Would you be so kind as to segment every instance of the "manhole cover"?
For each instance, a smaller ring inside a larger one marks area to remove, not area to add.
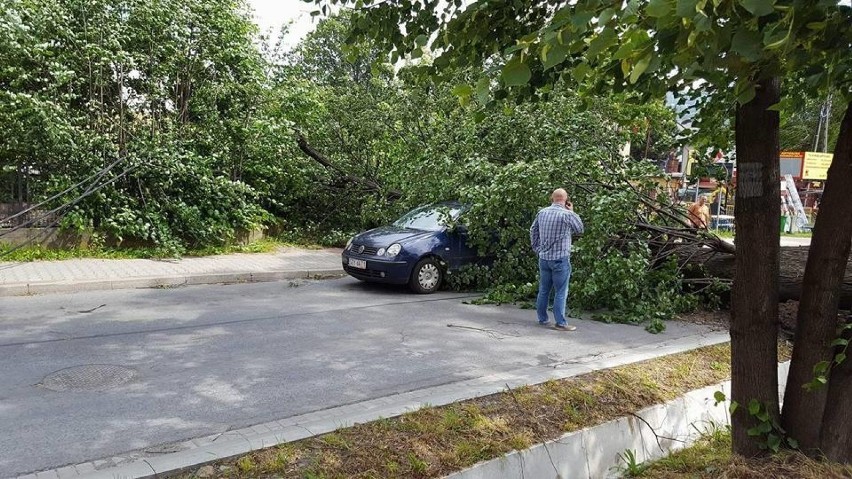
[[[83,365],[60,370],[45,377],[41,384],[45,388],[55,391],[99,391],[119,386],[132,380],[138,374],[134,369],[115,365]]]

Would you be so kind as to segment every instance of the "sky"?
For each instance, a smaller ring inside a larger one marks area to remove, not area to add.
[[[272,32],[271,38],[276,38],[281,25],[290,24],[290,29],[284,40],[284,44],[289,47],[295,46],[306,34],[314,29],[319,17],[311,17],[310,13],[318,8],[312,3],[306,3],[301,0],[248,0],[248,4],[254,11],[254,18],[263,33]]]

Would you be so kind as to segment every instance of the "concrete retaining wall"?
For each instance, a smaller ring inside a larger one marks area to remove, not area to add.
[[[631,416],[621,418],[593,427],[567,434],[558,439],[534,446],[522,451],[513,451],[500,458],[477,464],[465,470],[446,476],[449,479],[524,479],[528,478],[547,479],[597,479],[621,476],[618,469],[625,464],[620,456],[628,450],[633,451],[638,463],[663,457],[676,450],[689,446],[704,433],[729,424],[728,401],[715,405],[714,393],[721,390],[730,398],[730,381],[720,384],[693,391],[667,403],[647,408]],[[779,364],[779,384],[782,397],[788,371],[789,363]]]
[[[13,247],[24,245],[39,245],[44,248],[53,249],[88,248],[92,237],[92,231],[85,231],[79,232],[63,230],[57,227],[48,228],[22,228],[15,230],[0,227],[0,243]],[[244,245],[258,241],[266,237],[263,229],[254,229],[252,230],[239,230],[234,234],[233,244]],[[129,239],[120,243],[123,247],[154,247],[154,242]],[[119,244],[115,239],[107,238],[105,243],[109,246],[118,246]]]
[[[14,247],[22,245],[40,245],[43,247],[51,249],[60,249],[82,247],[84,248],[88,246],[91,236],[91,232],[75,232],[63,231],[57,227],[50,228],[22,228],[14,230],[8,229],[0,229],[0,243]]]

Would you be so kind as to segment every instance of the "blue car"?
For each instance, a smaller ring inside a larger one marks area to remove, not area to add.
[[[442,202],[417,208],[404,215],[391,225],[377,228],[361,233],[349,240],[342,254],[343,269],[350,275],[359,280],[395,284],[407,284],[415,293],[428,294],[438,290],[447,274],[477,260],[476,250],[466,244],[467,232],[464,226],[458,225],[448,229],[448,223],[453,224],[467,210],[467,206],[458,202]]]

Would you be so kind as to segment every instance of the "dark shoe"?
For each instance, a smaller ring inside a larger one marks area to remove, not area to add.
[[[545,322],[540,322],[539,320],[538,324],[541,326],[546,327],[550,327],[550,323],[549,321]]]
[[[577,329],[576,326],[565,324],[558,324],[554,326],[554,329],[560,331],[574,331]]]

